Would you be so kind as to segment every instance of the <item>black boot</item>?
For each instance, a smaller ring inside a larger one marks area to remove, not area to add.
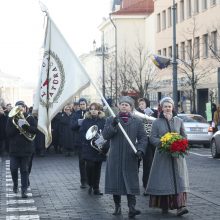
[[[121,196],[119,195],[113,195],[113,199],[115,204],[115,209],[113,213],[112,214],[116,216],[119,215],[121,215]]]
[[[129,210],[128,216],[129,218],[133,218],[137,215],[141,214],[141,211],[136,209],[135,208],[136,203],[136,199],[135,195],[127,195],[128,204]]]
[[[116,216],[119,215],[121,215],[121,205],[119,204],[115,204],[115,209],[113,213],[112,214]]]
[[[27,191],[28,190],[22,190],[21,195],[22,198],[28,198]]]

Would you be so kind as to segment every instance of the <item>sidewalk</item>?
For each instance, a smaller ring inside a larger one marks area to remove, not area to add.
[[[80,187],[78,167],[78,161],[77,157],[64,157],[64,155],[58,155],[52,154],[45,157],[36,157],[34,158],[32,171],[30,179],[31,185],[30,196],[30,204],[26,204],[26,209],[22,210],[21,208],[24,204],[19,204],[20,194],[13,195],[7,187],[8,176],[6,180],[8,158],[4,157],[0,163],[0,188],[0,219],[28,219],[65,220],[69,219],[76,220],[127,219],[128,210],[126,196],[122,197],[122,211],[123,215],[120,217],[116,217],[111,214],[113,211],[114,205],[112,200],[112,196],[108,195],[99,196],[93,195],[88,195],[87,189],[81,189]],[[188,202],[189,214],[185,215],[182,219],[192,220],[215,220],[220,219],[220,206],[205,198],[201,198],[201,194],[194,191],[189,194]],[[143,196],[143,190],[141,187],[141,195],[137,197],[137,207],[143,213],[135,218],[141,220],[180,219],[180,217],[176,217],[175,211],[171,211],[168,215],[162,215],[159,209],[150,209],[148,206],[149,197]],[[104,178],[105,164],[103,162],[101,184],[101,191],[104,191]],[[9,202],[12,198],[16,201],[16,205]],[[27,216],[22,218],[15,218],[16,215]],[[5,196],[9,191],[10,198]]]

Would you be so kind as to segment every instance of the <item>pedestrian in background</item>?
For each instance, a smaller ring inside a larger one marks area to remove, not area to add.
[[[115,205],[115,210],[113,215],[121,215],[121,196],[126,194],[127,198],[129,211],[128,215],[130,219],[135,216],[140,214],[141,212],[135,208],[136,204],[136,195],[140,194],[139,184],[138,169],[138,160],[142,157],[145,152],[147,144],[147,135],[144,129],[142,121],[138,118],[133,116],[132,111],[134,107],[134,101],[131,97],[127,96],[122,96],[119,100],[119,113],[115,118],[111,117],[107,118],[107,120],[103,132],[103,138],[110,141],[110,147],[106,165],[105,188],[105,194],[112,194]],[[124,135],[118,126],[118,122],[120,122],[122,126],[127,133],[131,141],[137,149],[136,155],[126,139]]]
[[[220,130],[220,104],[219,106],[218,104],[217,109],[214,113],[213,120],[214,121],[216,130]]]
[[[5,148],[6,133],[5,129],[6,131],[6,128],[7,116],[6,116],[4,111],[1,105],[0,108],[0,155],[4,152]]]
[[[27,193],[29,173],[29,167],[30,159],[32,155],[34,152],[34,142],[29,140],[23,135],[22,136],[18,128],[14,125],[13,121],[13,117],[9,118],[8,118],[6,126],[6,133],[9,138],[9,149],[10,163],[10,167],[13,183],[13,192],[16,193],[18,192],[18,170],[20,167],[21,181],[21,194],[22,198],[26,198],[28,197]],[[24,130],[32,134],[36,134],[37,126],[35,119],[32,116],[28,116],[26,112],[25,105],[26,104],[22,101],[18,101],[15,106],[19,106],[20,112],[24,115],[25,119],[21,118],[16,118],[15,116],[14,120],[16,124],[19,128]],[[28,121],[29,125],[25,122]]]
[[[98,126],[98,130],[99,134],[103,130],[105,122],[105,114],[100,109],[100,105],[97,103],[92,103],[89,108],[89,110],[85,115],[85,120],[84,120],[80,129],[80,133],[82,138],[82,157],[86,162],[86,166],[87,182],[89,186],[88,194],[89,193],[90,195],[93,191],[94,195],[103,195],[99,188],[101,173],[102,162],[106,160],[106,156],[107,150],[108,148],[106,144],[103,147],[103,152],[100,152],[92,147],[90,142],[92,141],[90,140],[86,140],[86,134],[89,128],[94,125]]]
[[[59,125],[59,136],[60,144],[61,148],[65,151],[65,156],[70,156],[74,149],[73,138],[73,132],[71,128],[71,114],[72,114],[70,105],[66,105],[65,107],[64,105],[63,111],[60,116]]]
[[[81,183],[80,187],[83,188],[87,188],[86,171],[86,163],[84,159],[82,157],[82,141],[80,137],[79,131],[81,126],[84,119],[84,116],[87,111],[87,100],[84,98],[80,98],[79,101],[80,110],[76,111],[73,115],[71,122],[71,127],[73,131],[75,136],[74,138],[75,146],[77,147],[77,151],[79,160],[80,181]]]
[[[185,158],[181,157],[177,158],[172,157],[171,155],[165,152],[159,152],[159,148],[161,144],[160,138],[168,132],[175,132],[186,138],[186,135],[184,127],[183,122],[179,117],[175,117],[174,106],[174,101],[169,97],[164,97],[160,102],[162,110],[160,117],[153,122],[152,130],[150,137],[150,141],[156,148],[148,183],[146,191],[150,196],[149,207],[158,208],[162,209],[162,213],[168,213],[168,209],[169,210],[177,209],[177,216],[180,216],[184,214],[188,213],[187,204],[187,192],[189,192],[189,187],[188,172]]]
[[[144,120],[142,119],[148,138],[148,145],[146,149],[146,152],[143,158],[143,172],[142,181],[144,189],[144,195],[147,196],[146,189],[147,184],[153,159],[155,150],[155,147],[151,144],[150,143],[149,138],[151,131],[153,121],[148,120],[144,119]],[[150,108],[150,103],[148,99],[144,98],[140,98],[138,101],[138,106],[139,106],[137,110],[138,111],[145,115],[155,117],[153,118],[157,118],[157,111]]]

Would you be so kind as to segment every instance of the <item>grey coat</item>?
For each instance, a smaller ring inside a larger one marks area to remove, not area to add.
[[[114,117],[108,117],[103,131],[102,133],[105,140],[110,140],[110,147],[108,156],[107,161],[105,177],[105,194],[125,195],[129,194],[136,195],[140,194],[138,172],[138,160],[134,152],[130,146],[124,135],[118,126],[115,128],[111,125]],[[141,150],[144,154],[148,142],[146,133],[144,129],[143,124],[141,120],[133,116],[131,116],[126,124],[120,119],[120,122],[132,142],[135,146],[137,150]]]
[[[165,133],[170,132],[167,124],[165,118],[159,118],[153,122],[153,124],[150,139],[151,143],[156,147],[156,150],[151,170],[147,187],[147,193],[151,195],[170,195],[175,194],[174,179],[171,156],[168,154],[163,152],[159,153],[158,148],[161,144],[160,139]],[[176,186],[177,194],[181,192],[189,192],[189,187],[188,172],[185,158],[179,157],[181,158],[174,158],[174,168],[175,172]],[[180,134],[184,137],[186,137],[185,131],[183,123],[181,119],[177,117],[173,117],[169,123],[172,131],[176,132]]]

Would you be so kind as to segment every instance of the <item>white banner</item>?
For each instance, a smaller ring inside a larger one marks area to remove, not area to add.
[[[34,104],[34,112],[38,111],[38,127],[45,135],[45,144],[47,148],[52,141],[51,132],[51,121],[56,114],[60,111],[71,98],[78,94],[90,84],[90,78],[80,62],[74,53],[71,49],[62,35],[48,14],[47,19],[47,26],[45,35],[44,50],[44,54],[41,69],[39,84],[36,92]]]

